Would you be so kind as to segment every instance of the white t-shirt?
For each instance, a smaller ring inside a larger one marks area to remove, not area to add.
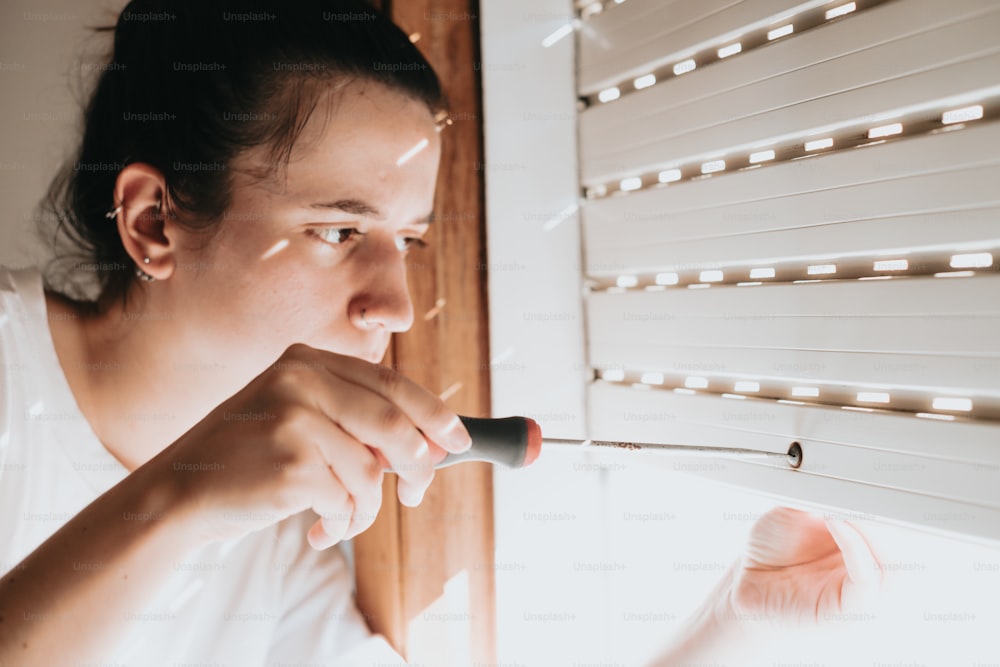
[[[126,614],[124,641],[105,664],[143,667],[192,665],[222,667],[365,666],[403,663],[381,637],[371,635],[353,601],[351,572],[340,549],[318,552],[309,547],[304,536],[313,517],[303,514],[237,540],[211,545],[187,560],[176,563],[162,594],[151,605]],[[127,470],[104,448],[81,413],[62,370],[51,337],[41,278],[37,269],[10,271],[0,266],[0,575],[9,571],[69,519],[128,474]],[[90,369],[96,372],[116,372],[113,367]],[[80,570],[101,565],[78,563]]]

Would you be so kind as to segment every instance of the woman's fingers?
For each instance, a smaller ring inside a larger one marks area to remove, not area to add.
[[[338,426],[318,415],[314,441],[331,477],[328,482],[340,484],[344,487],[352,502],[353,513],[349,518],[348,527],[341,539],[347,539],[369,528],[377,516],[382,500],[381,488],[384,475],[383,466],[374,452]]]
[[[336,377],[326,379],[331,391],[318,390],[316,396],[321,408],[336,425],[357,442],[367,445],[379,451],[384,459],[399,477],[399,496],[402,503],[412,506],[418,504],[434,476],[434,462],[431,457],[429,445],[424,435],[400,408],[380,395]],[[381,472],[382,468],[377,459],[366,451],[377,471]],[[337,408],[349,400],[350,410],[344,411]]]
[[[360,441],[378,450],[399,478],[398,491],[400,502],[410,506],[418,505],[434,476],[434,464],[442,458],[441,449],[456,453],[466,451],[471,445],[471,438],[459,418],[437,396],[393,370],[361,360],[303,346],[295,346],[288,352],[305,360],[312,369],[318,366],[327,371],[327,383],[333,390],[317,394],[317,403],[329,417]],[[344,410],[345,403],[351,406],[349,410]]]
[[[302,395],[326,417],[331,426],[337,427],[354,440],[378,451],[383,459],[399,477],[398,493],[401,503],[411,506],[418,505],[434,476],[434,464],[428,439],[403,407],[363,384],[357,384],[349,377],[329,372],[319,374],[306,372],[294,378],[294,391]],[[331,455],[329,463],[339,470],[339,461]],[[398,375],[400,386],[411,383]],[[366,473],[363,478],[370,480],[373,475]],[[372,467],[378,461],[372,458]],[[368,363],[358,360],[350,360],[359,363]],[[378,466],[379,473],[383,466]]]
[[[457,453],[466,451],[471,444],[471,438],[456,414],[447,407],[440,398],[414,382],[389,368],[372,364],[352,357],[347,357],[324,351],[307,348],[326,369],[331,374],[366,388],[382,397],[403,412],[415,427],[431,440],[450,452]]]
[[[320,550],[328,548],[344,539],[355,511],[354,505],[347,491],[330,470],[331,480],[327,480],[316,492],[318,499],[313,505],[313,509],[320,517],[311,527],[307,535],[310,545],[314,548]]]
[[[308,531],[307,538],[310,545],[317,550],[323,550],[335,545],[343,539],[347,529],[347,522],[332,516],[318,518]]]
[[[854,525],[842,520],[826,519],[826,526],[841,552],[849,580],[864,589],[873,589],[881,583],[882,577],[881,566],[863,534]]]
[[[305,485],[312,500],[312,509],[321,517],[310,529],[308,536],[310,544],[316,548],[323,549],[366,529],[374,522],[381,504],[382,465],[372,451],[319,412],[302,412],[293,426],[288,426],[284,436],[298,439],[313,446],[313,452],[300,463],[301,469],[294,477],[295,483]]]
[[[754,564],[769,567],[786,567],[813,560],[832,550],[834,546],[821,518],[804,511],[786,507],[774,507],[753,525],[746,553]]]

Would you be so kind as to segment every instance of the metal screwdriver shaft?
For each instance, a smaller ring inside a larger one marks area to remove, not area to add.
[[[673,444],[641,443],[585,439],[587,440],[546,438],[543,439],[543,445],[567,446],[579,448],[607,448],[630,451],[652,451],[675,454],[679,456],[690,457],[750,459],[771,459],[783,461],[796,468],[801,460],[801,450],[797,443],[786,453],[740,448]]]

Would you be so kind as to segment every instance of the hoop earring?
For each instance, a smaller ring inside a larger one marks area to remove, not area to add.
[[[106,213],[105,217],[110,220],[115,220],[120,212],[122,211],[123,207],[120,203],[119,205]]]

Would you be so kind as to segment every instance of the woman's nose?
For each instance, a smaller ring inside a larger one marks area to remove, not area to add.
[[[406,273],[405,256],[398,248],[394,238],[376,238],[373,232],[364,240],[368,247],[358,258],[359,264],[355,273],[359,280],[355,294],[349,305],[349,316],[356,326],[363,329],[382,328],[391,332],[401,332],[410,329],[414,318],[413,307],[408,288]]]

